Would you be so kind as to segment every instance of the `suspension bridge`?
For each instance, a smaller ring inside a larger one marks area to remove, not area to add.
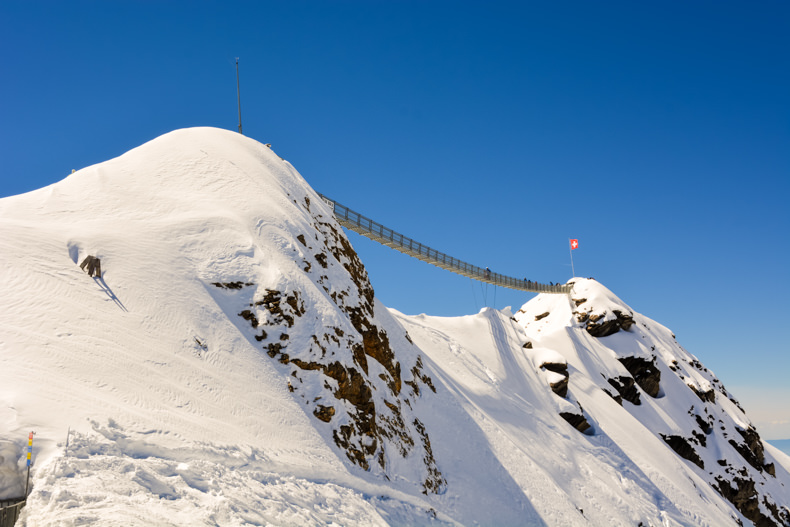
[[[539,293],[570,294],[572,286],[563,284],[552,285],[506,276],[465,262],[420,243],[380,224],[319,193],[320,197],[329,205],[339,223],[350,230],[393,249],[443,269],[481,282],[516,290]]]

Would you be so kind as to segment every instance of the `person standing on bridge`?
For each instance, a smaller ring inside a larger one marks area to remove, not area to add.
[[[486,267],[484,274],[485,279],[490,279],[491,275],[491,273],[490,268]]]

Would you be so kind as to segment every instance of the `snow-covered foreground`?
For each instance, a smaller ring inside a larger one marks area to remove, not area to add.
[[[0,201],[0,476],[0,499],[23,495],[28,432],[35,431],[31,492],[21,525],[640,525],[790,525],[790,457],[762,442],[734,398],[708,370],[678,344],[669,330],[632,310],[600,283],[576,278],[572,295],[539,295],[514,314],[490,309],[462,318],[406,316],[377,303],[364,268],[330,211],[292,166],[262,144],[228,131],[200,128],[174,131],[108,162],[84,169],[49,187]],[[79,266],[89,254],[101,259],[102,277],[89,277]]]

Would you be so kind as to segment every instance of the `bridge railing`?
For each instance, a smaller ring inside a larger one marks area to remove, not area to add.
[[[569,294],[571,289],[570,285],[553,285],[524,280],[492,272],[488,269],[473,265],[436,250],[391,229],[323,195],[318,195],[331,207],[337,220],[344,226],[360,234],[399,251],[441,268],[479,281],[517,290],[544,293]]]
[[[0,527],[13,527],[18,519],[22,509],[27,502],[23,499],[16,500],[0,500]]]

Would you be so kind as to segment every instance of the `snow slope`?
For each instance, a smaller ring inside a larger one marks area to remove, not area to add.
[[[68,525],[95,522],[105,525],[634,525],[790,525],[790,460],[776,449],[763,444],[732,396],[664,327],[634,312],[601,284],[577,278],[572,295],[539,295],[515,314],[485,309],[476,315],[454,318],[403,315],[376,302],[366,271],[330,211],[293,167],[270,149],[237,133],[207,128],[174,131],[105,163],[86,168],[45,189],[0,200],[0,479],[0,499],[23,495],[27,433],[35,430],[31,492],[21,525]],[[90,277],[78,266],[89,254],[101,258],[102,277]]]
[[[676,342],[670,330],[635,312],[598,282],[575,278],[572,296],[538,295],[515,314],[484,309],[480,314],[459,319],[396,315],[431,361],[430,371],[462,396],[463,404],[486,433],[494,450],[549,525],[639,525],[729,525],[734,524],[789,525],[788,459],[776,449],[763,445],[743,411],[718,380]],[[579,433],[561,415],[583,416],[589,428]],[[551,387],[567,376],[568,390],[562,397]],[[594,337],[610,321],[609,335]]]

